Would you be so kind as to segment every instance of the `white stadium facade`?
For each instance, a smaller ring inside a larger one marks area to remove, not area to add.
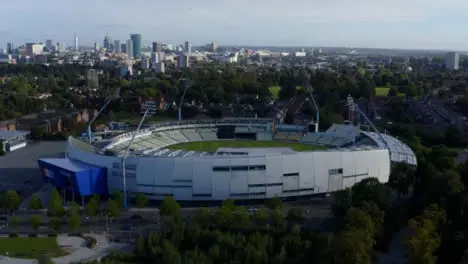
[[[395,138],[385,134],[361,131],[356,127],[348,125],[333,125],[327,131],[319,133],[306,133],[306,126],[276,125],[272,119],[224,119],[216,120],[181,121],[160,124],[116,136],[102,149],[70,136],[67,143],[67,165],[57,170],[57,174],[69,175],[80,168],[101,168],[105,178],[100,184],[91,171],[88,179],[76,179],[77,185],[85,183],[86,187],[73,187],[78,191],[86,189],[81,195],[91,195],[94,189],[100,189],[93,185],[105,184],[107,194],[121,189],[130,197],[143,192],[150,200],[160,200],[167,196],[173,196],[180,201],[205,201],[265,199],[276,197],[286,198],[324,194],[350,187],[365,178],[374,177],[383,183],[388,181],[392,165],[396,162],[405,162],[416,166],[416,157],[409,147]],[[323,150],[297,152],[289,148],[221,148],[214,152],[203,152],[168,149],[171,145],[187,142],[200,141],[234,140],[246,137],[252,140],[267,141],[290,141],[329,147]],[[60,166],[65,163],[49,160],[47,172],[51,175],[52,166]],[[57,183],[65,181],[57,179]],[[124,155],[126,148],[128,155]]]

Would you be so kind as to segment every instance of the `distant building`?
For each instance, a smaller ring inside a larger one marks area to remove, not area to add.
[[[153,42],[152,45],[152,52],[154,53],[158,52],[162,52],[162,43],[158,42]]]
[[[49,40],[46,40],[46,48],[49,50],[47,51],[52,51],[54,49],[54,45],[52,40],[51,39],[47,39]]]
[[[78,38],[75,34],[74,41],[74,50],[77,51],[79,50],[79,47]]]
[[[88,87],[91,88],[98,88],[99,86],[99,79],[98,72],[94,69],[89,69],[87,73],[87,77]]]
[[[189,56],[185,55],[180,55],[178,59],[178,64],[179,68],[188,68],[190,66],[189,61]]]
[[[132,49],[133,53],[132,57],[137,57],[141,54],[142,42],[142,36],[139,34],[131,34]]]
[[[122,53],[126,53],[127,51],[127,44],[125,43],[121,43],[121,51]]]
[[[113,52],[116,53],[120,53],[122,52],[120,40],[115,40],[114,43],[114,48]]]
[[[94,50],[95,52],[99,52],[100,48],[100,47],[99,43],[95,42],[94,45]]]
[[[153,69],[156,71],[154,72],[160,73],[164,73],[165,71],[165,66],[164,62],[158,62],[153,64]]]
[[[212,52],[216,52],[217,48],[217,46],[215,42],[212,42],[210,46],[210,51]]]
[[[112,47],[112,43],[111,38],[107,35],[106,35],[103,42],[103,46],[106,50],[110,51]]]
[[[456,52],[451,52],[446,55],[445,66],[445,68],[451,70],[458,70],[459,68],[459,54]]]
[[[188,41],[185,42],[184,52],[185,52],[187,56],[190,56],[192,51],[191,43]]]
[[[7,53],[9,54],[13,54],[14,52],[14,47],[12,42],[8,42],[7,45]]]
[[[32,43],[26,43],[26,53],[27,55],[32,57],[34,56],[43,54],[43,46],[42,44]]]
[[[133,58],[134,56],[133,46],[133,42],[132,40],[128,40],[127,43],[126,47],[126,51],[128,58]]]

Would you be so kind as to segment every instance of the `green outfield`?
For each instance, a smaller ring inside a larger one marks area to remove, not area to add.
[[[65,255],[64,251],[57,245],[56,237],[22,237],[20,238],[0,238],[0,254],[4,256],[8,254],[8,256],[12,257],[25,258],[37,258],[42,256],[57,257]]]
[[[269,141],[265,141],[231,140],[223,140],[221,141],[209,141],[189,142],[172,145],[167,148],[175,150],[198,151],[204,151],[213,152],[222,147],[239,148],[257,148],[288,147],[296,151],[302,151],[323,150],[327,147],[295,142]]]

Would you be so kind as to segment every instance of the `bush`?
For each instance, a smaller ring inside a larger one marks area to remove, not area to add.
[[[84,237],[86,242],[86,246],[91,249],[95,248],[97,246],[97,242],[95,238],[93,237],[88,236]]]
[[[32,233],[28,234],[28,237],[36,237],[39,235],[36,233]]]
[[[10,232],[9,237],[13,238],[18,237],[18,234],[16,233],[11,233]]]

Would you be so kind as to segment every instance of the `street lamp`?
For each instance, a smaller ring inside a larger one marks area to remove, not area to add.
[[[98,112],[88,124],[87,133],[89,143],[92,143],[91,132],[91,127],[92,125],[98,117],[111,102],[115,99],[121,98],[120,97],[120,89],[122,88],[118,87],[116,92],[115,95],[112,95],[107,98],[105,103]]]
[[[127,208],[127,192],[126,173],[126,159],[129,153],[129,151],[138,132],[139,132],[142,125],[149,111],[149,108],[147,108],[142,118],[127,147],[126,148],[124,155],[122,157],[121,163],[122,168],[123,184],[124,208]]]

